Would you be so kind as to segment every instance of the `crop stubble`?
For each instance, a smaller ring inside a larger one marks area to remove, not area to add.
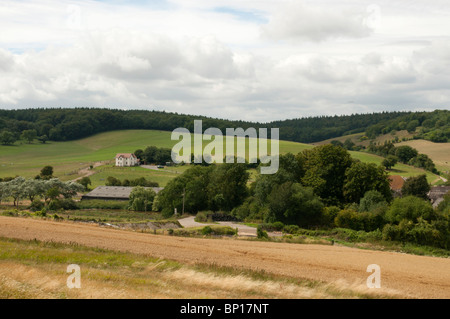
[[[366,250],[337,246],[279,243],[229,239],[187,238],[139,233],[105,228],[93,225],[65,222],[57,222],[0,216],[0,236],[28,240],[37,239],[43,241],[50,241],[68,243],[76,243],[87,246],[143,254],[159,258],[170,259],[189,264],[207,264],[263,271],[274,274],[329,283],[346,288],[366,289],[366,279],[371,274],[366,271],[368,264],[378,264],[381,269],[381,286],[380,291],[397,297],[414,298],[450,298],[450,259],[389,252]]]

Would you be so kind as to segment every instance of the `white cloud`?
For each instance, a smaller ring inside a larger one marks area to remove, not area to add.
[[[402,9],[400,2],[379,1],[375,7],[368,1],[303,1],[300,6],[288,1],[236,1],[207,0],[172,3],[165,9],[129,5],[124,2],[118,5],[92,1],[28,1],[7,1],[0,3],[0,29],[9,31],[0,33],[0,107],[61,106],[78,106],[156,109],[226,118],[264,121],[325,114],[342,114],[425,107],[449,108],[450,94],[447,84],[450,80],[450,37],[444,33],[450,28],[449,12],[423,2]],[[435,19],[440,27],[431,23],[417,35],[415,30]],[[265,19],[244,18],[254,12]],[[261,37],[262,28],[267,36]]]
[[[283,6],[276,12],[268,24],[262,27],[262,31],[263,35],[276,40],[307,40],[320,42],[328,39],[339,38],[360,38],[369,36],[372,31],[368,22],[371,14],[376,14],[376,12],[366,12],[365,7],[362,9],[349,9],[337,10],[331,6],[318,6],[306,5],[301,2],[293,2]]]

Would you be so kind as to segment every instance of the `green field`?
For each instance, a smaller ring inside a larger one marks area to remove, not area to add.
[[[90,177],[93,183],[93,187],[104,184],[105,179],[110,175],[120,179],[131,179],[143,176],[152,181],[158,182],[163,187],[168,181],[187,168],[189,166],[182,166],[167,168],[157,171],[138,167],[130,168],[113,168],[115,153],[126,153],[152,146],[171,148],[179,141],[171,141],[171,132],[151,130],[126,130],[124,131],[113,131],[99,134],[86,138],[74,141],[60,142],[50,142],[43,144],[36,142],[29,144],[24,143],[8,146],[0,145],[0,177],[16,176],[33,177],[39,174],[40,169],[46,165],[54,166],[54,175],[64,180],[71,180],[80,176],[79,170],[87,168],[97,162],[103,162],[101,166],[94,168],[95,174]],[[280,153],[284,154],[290,152],[294,154],[315,147],[311,145],[287,141],[279,141]],[[424,173],[426,171],[401,164],[397,164],[392,171],[393,175],[412,176]],[[353,157],[365,162],[381,164],[382,157],[362,152],[350,152]],[[439,177],[427,172],[429,182],[433,182]],[[205,146],[210,141],[204,141]]]

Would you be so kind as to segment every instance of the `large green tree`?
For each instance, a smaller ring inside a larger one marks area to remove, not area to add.
[[[318,146],[310,150],[305,150],[299,154],[299,160],[302,164],[304,172],[301,182],[304,186],[312,187],[315,193],[319,196],[328,204],[338,204],[344,201],[343,186],[344,188],[346,170],[352,165],[352,159],[348,151],[341,147],[328,144],[326,145]]]
[[[315,195],[312,188],[303,186],[299,183],[286,182],[280,185],[276,185],[269,196],[268,201],[269,211],[265,221],[271,222],[280,221],[286,224],[298,225],[304,227],[315,225],[319,223],[324,206],[319,197]]]
[[[15,135],[11,132],[6,130],[1,132],[0,133],[0,143],[3,145],[13,145],[16,140]]]
[[[392,199],[392,195],[389,182],[388,175],[383,168],[372,163],[355,162],[346,170],[345,177],[345,182],[343,186],[344,195],[347,202],[359,203],[361,198],[363,197],[366,192],[373,190],[380,192],[388,202]]]
[[[27,141],[29,142],[27,143],[32,143],[35,138],[36,140],[37,136],[37,131],[34,129],[29,129],[31,130],[26,130],[22,131],[21,138]]]
[[[216,166],[211,175],[211,180],[208,186],[209,204],[211,210],[222,210],[229,211],[243,203],[248,194],[247,182],[249,178],[249,174],[247,170],[246,164],[234,163],[232,164],[222,164]]]
[[[428,195],[427,195],[430,190],[430,185],[427,180],[427,178],[425,174],[423,174],[418,176],[410,177],[407,179],[402,187],[402,195],[405,196],[411,195],[419,197],[424,199],[428,199]]]

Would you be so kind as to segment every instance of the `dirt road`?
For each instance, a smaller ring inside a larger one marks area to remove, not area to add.
[[[398,297],[413,298],[450,298],[450,259],[410,255],[398,253],[374,251],[334,246],[278,243],[229,239],[209,239],[163,236],[103,228],[98,226],[63,222],[57,222],[9,217],[0,217],[0,236],[14,238],[72,243],[75,242],[83,245],[131,252],[180,261],[184,263],[203,263],[266,271],[270,273],[330,283],[343,289],[349,288],[367,290],[366,283],[370,273],[366,271],[369,264],[380,265],[381,283],[380,293],[394,294]]]

